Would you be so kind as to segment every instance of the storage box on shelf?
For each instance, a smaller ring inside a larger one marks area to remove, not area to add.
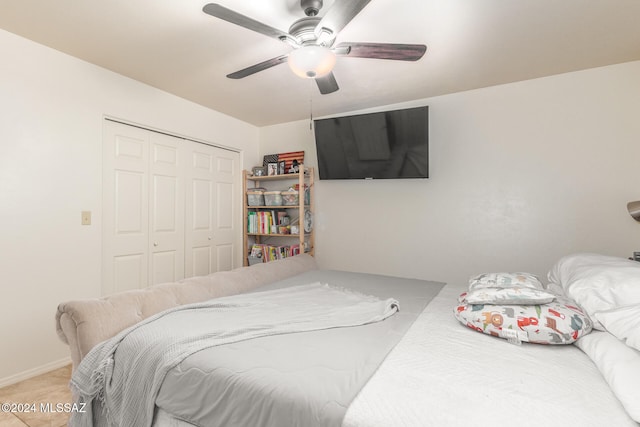
[[[243,216],[245,223],[243,234],[243,242],[245,250],[244,265],[268,261],[294,255],[301,252],[306,252],[314,256],[314,231],[305,220],[312,216],[314,211],[312,191],[314,181],[313,168],[306,168],[302,164],[298,173],[267,176],[254,176],[251,171],[243,171],[243,190],[246,195],[243,212]],[[296,191],[285,190],[294,188]],[[269,240],[273,237],[279,239]]]
[[[247,204],[250,206],[264,206],[265,204],[264,189],[259,189],[254,189],[246,191],[247,199]]]
[[[282,198],[281,191],[265,191],[264,195],[265,199],[265,206],[281,206],[283,203]]]
[[[288,206],[295,206],[299,204],[299,202],[298,191],[283,191],[281,194],[283,205]]]

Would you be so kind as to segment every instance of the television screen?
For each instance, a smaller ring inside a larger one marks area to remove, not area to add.
[[[385,179],[408,178],[428,178],[429,153],[428,144],[428,106],[414,108],[316,120],[314,122],[319,177],[323,180],[348,179]]]

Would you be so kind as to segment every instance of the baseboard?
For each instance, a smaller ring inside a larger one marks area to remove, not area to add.
[[[25,371],[19,373],[5,378],[0,378],[0,388],[8,386],[34,377],[51,371],[65,366],[71,364],[71,357],[67,357],[62,359],[48,363],[44,365]]]

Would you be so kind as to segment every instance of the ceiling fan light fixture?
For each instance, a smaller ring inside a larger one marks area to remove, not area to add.
[[[290,53],[288,57],[288,62],[289,66],[294,73],[300,77],[305,78],[314,78],[326,76],[333,70],[336,62],[336,56],[331,50],[323,46],[312,45],[308,45],[295,50]]]

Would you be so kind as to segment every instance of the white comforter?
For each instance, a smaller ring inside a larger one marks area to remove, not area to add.
[[[586,426],[637,426],[618,401],[592,361],[574,345],[562,346],[546,346],[533,344],[513,345],[504,340],[476,332],[459,324],[451,313],[457,297],[465,289],[447,286],[430,304],[387,358],[349,408],[343,423],[343,427],[441,427],[456,426],[493,427],[515,425],[519,427]]]

